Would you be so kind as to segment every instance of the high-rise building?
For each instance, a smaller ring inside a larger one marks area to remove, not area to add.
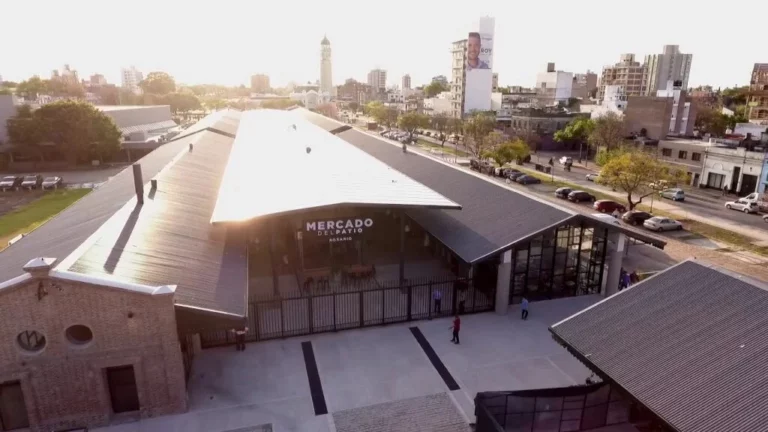
[[[264,74],[256,74],[251,76],[250,81],[251,90],[255,93],[266,93],[270,91],[270,80],[268,75]]]
[[[667,90],[668,83],[679,84],[682,88],[687,89],[692,59],[692,54],[684,54],[680,52],[678,45],[664,45],[662,54],[654,54],[645,56],[645,66],[647,70],[644,94],[646,95],[655,96],[658,90]]]
[[[333,92],[332,73],[332,65],[331,46],[329,41],[325,35],[321,42],[321,55],[320,78],[320,92],[325,93],[330,96]]]
[[[60,74],[58,70],[52,70],[51,80],[55,80],[72,84],[80,84],[78,74],[76,70],[70,68],[69,64],[65,64]]]
[[[571,96],[573,81],[573,74],[569,72],[559,71],[555,69],[555,63],[548,63],[546,72],[541,72],[537,74],[536,92],[548,101],[559,102],[567,102]]]
[[[372,69],[368,74],[367,81],[370,86],[377,92],[382,93],[386,92],[386,84],[387,74],[386,70],[380,69]]]
[[[748,120],[752,123],[768,125],[768,63],[754,63],[748,96]]]
[[[402,90],[411,89],[411,78],[409,74],[405,74],[402,78]]]
[[[141,89],[140,90],[139,84],[144,78],[142,72],[137,69],[133,66],[127,68],[123,68],[121,72],[122,78],[121,85],[123,89],[128,90],[134,93],[140,93]]]
[[[467,38],[453,42],[451,50],[452,60],[452,76],[450,84],[450,89],[452,96],[452,116],[456,118],[462,118],[464,109],[464,95],[466,75],[465,68],[467,52]]]
[[[495,28],[495,18],[486,16],[481,18],[474,23],[472,31],[467,34],[467,38],[453,42],[451,49],[451,77],[450,90],[452,94],[452,117],[461,118],[474,111],[490,111],[492,107],[493,71],[493,40]]]
[[[89,83],[92,86],[102,86],[107,84],[107,82],[104,76],[100,74],[95,74],[90,76]]]
[[[598,91],[598,100],[602,101],[605,96],[605,86],[614,85],[622,86],[624,95],[628,97],[631,96],[640,96],[646,93],[645,87],[646,81],[646,67],[637,62],[634,54],[622,54],[620,57],[620,62],[612,66],[607,66],[603,68]]]

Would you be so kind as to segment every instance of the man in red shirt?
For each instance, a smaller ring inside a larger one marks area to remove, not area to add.
[[[461,323],[461,321],[459,315],[456,315],[453,321],[453,324],[451,328],[453,329],[453,337],[451,341],[455,343],[455,344],[459,344],[459,334]]]

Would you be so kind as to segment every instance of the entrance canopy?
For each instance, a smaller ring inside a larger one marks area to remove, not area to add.
[[[367,206],[393,208],[461,209],[460,205],[387,165],[383,162],[306,120],[302,115],[290,111],[259,110],[243,113],[240,125],[219,191],[218,198],[211,220],[213,224],[251,220],[256,218],[334,206]]]

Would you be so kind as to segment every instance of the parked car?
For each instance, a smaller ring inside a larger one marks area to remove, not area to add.
[[[627,223],[634,226],[641,225],[647,220],[654,216],[649,213],[641,211],[633,210],[627,212],[622,215],[622,220]]]
[[[569,195],[573,190],[570,188],[564,187],[560,187],[562,188],[558,188],[555,192],[555,197],[563,199],[567,199]]]
[[[537,184],[541,183],[541,180],[535,177],[528,175],[524,175],[517,177],[516,182],[525,185],[533,184]]]
[[[513,181],[516,181],[517,179],[518,178],[525,175],[523,172],[517,171],[511,171],[507,176],[507,178]]]
[[[756,202],[743,199],[737,199],[739,200],[726,202],[725,208],[731,210],[743,211],[745,213],[751,213],[758,214],[758,206]]]
[[[41,186],[43,190],[51,188],[55,189],[61,186],[62,186],[63,180],[61,177],[56,176],[52,176],[50,177],[46,177],[43,181]]]
[[[569,201],[576,202],[594,202],[596,198],[592,195],[587,192],[576,190],[578,191],[573,191],[569,193],[568,197],[567,197]]]
[[[659,232],[663,231],[680,230],[683,228],[681,223],[675,220],[663,217],[657,216],[650,218],[643,222],[644,227],[650,230]]]
[[[612,213],[617,210],[622,213],[626,212],[625,206],[617,202],[610,200],[599,200],[595,201],[593,206],[595,210],[604,213]]]
[[[673,188],[675,184],[673,184],[668,181],[664,180],[660,180],[660,181],[650,183],[649,188],[660,191],[666,189]]]
[[[35,189],[41,185],[43,180],[42,176],[38,174],[39,175],[32,175],[24,176],[21,186],[22,188]]]
[[[764,215],[762,218],[764,222],[765,221],[767,224],[768,222],[768,215]]]
[[[679,188],[672,188],[668,189],[665,189],[660,192],[660,196],[663,198],[671,199],[671,200],[680,202],[685,200],[685,194],[683,190]]]
[[[23,181],[23,177],[19,176],[4,176],[0,181],[0,190],[4,191],[8,189],[15,189],[19,187]]]
[[[504,167],[506,168],[497,168],[497,176],[505,178],[509,178],[509,175],[513,173],[519,173],[523,174],[518,170],[513,168],[508,168]]]
[[[564,156],[558,159],[559,163],[562,165],[572,164],[573,162],[573,161],[572,157]]]
[[[598,173],[587,173],[585,177],[587,181],[590,181],[595,182],[599,175]]]
[[[610,215],[602,213],[597,213],[590,215],[593,217],[607,223],[619,226],[621,226],[621,224],[618,219],[615,218]]]

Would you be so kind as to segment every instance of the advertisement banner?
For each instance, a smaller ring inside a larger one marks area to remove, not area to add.
[[[482,27],[480,32],[470,32],[467,39],[467,51],[465,69],[465,94],[464,113],[467,114],[476,111],[487,111],[491,109],[491,95],[493,83],[493,40],[492,23],[491,26],[491,32],[483,32]]]

